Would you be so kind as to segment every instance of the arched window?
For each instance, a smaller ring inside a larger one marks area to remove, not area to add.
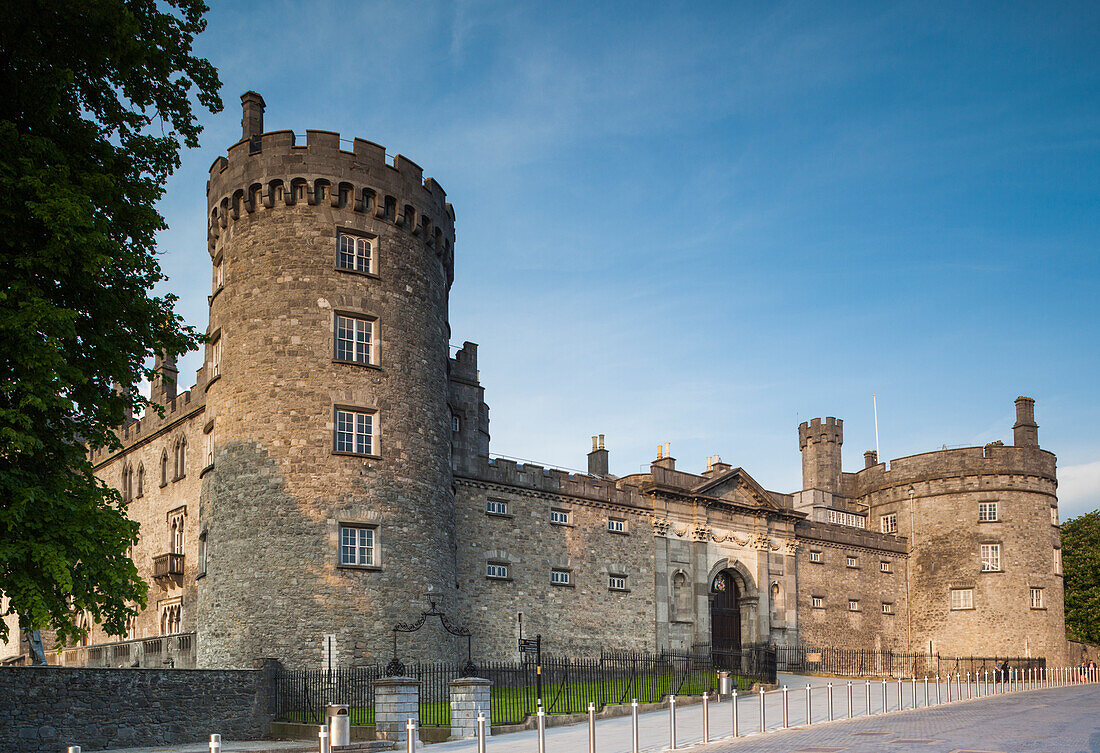
[[[172,517],[170,530],[172,553],[181,554],[184,552],[184,518],[183,513]]]
[[[83,632],[80,639],[80,646],[88,646],[90,638],[91,626],[90,620],[88,614],[84,613],[79,617],[78,626]]]
[[[132,469],[128,466],[124,466],[122,473],[121,492],[124,501],[130,501],[132,497]]]
[[[168,481],[168,454],[166,449],[162,450],[161,465],[161,478],[160,485],[163,487],[167,485]]]
[[[144,473],[145,475],[143,464],[139,464],[137,473],[136,496],[139,498],[143,496],[144,492]]]
[[[186,476],[186,454],[187,442],[185,437],[180,437],[177,441],[175,448],[175,481]]]

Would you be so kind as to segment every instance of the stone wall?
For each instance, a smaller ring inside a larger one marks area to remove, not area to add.
[[[31,753],[62,750],[69,745],[79,745],[85,750],[205,742],[213,732],[222,735],[223,741],[255,739],[267,734],[275,712],[275,682],[276,662],[268,659],[261,670],[171,670],[10,667],[0,669],[0,753]]]
[[[907,559],[905,540],[868,531],[832,524],[806,521],[796,526],[799,543],[798,604],[801,640],[810,647],[841,647],[906,651],[907,605],[905,584]],[[855,610],[849,607],[849,599],[857,602]],[[819,607],[814,605],[815,597],[821,600]],[[882,605],[889,605],[890,612],[885,612]]]
[[[524,638],[542,634],[544,650],[553,653],[598,652],[601,646],[623,649],[654,650],[654,606],[653,534],[646,516],[638,510],[514,487],[456,479],[456,522],[463,535],[458,551],[458,574],[464,609],[457,620],[473,631],[474,654],[487,658],[517,658],[518,614],[523,613]],[[486,569],[490,562],[508,565],[507,580],[487,578]],[[608,516],[625,519],[627,532],[619,534],[608,531]],[[489,499],[507,504],[507,514],[494,516],[485,511]],[[551,569],[569,571],[569,585],[551,584]],[[626,576],[626,590],[609,590],[610,574]],[[550,521],[551,509],[567,511],[571,522],[561,525]]]

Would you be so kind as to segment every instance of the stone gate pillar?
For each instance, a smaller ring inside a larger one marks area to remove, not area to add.
[[[449,682],[450,694],[451,730],[450,740],[475,738],[477,733],[477,716],[479,711],[484,712],[486,719],[487,733],[491,733],[490,688],[491,690],[491,680],[473,677],[465,677]]]
[[[416,720],[419,729],[419,684],[416,679],[409,677],[386,677],[373,682],[375,697],[375,722],[377,738],[384,740],[402,742],[407,739],[406,724],[409,718]]]

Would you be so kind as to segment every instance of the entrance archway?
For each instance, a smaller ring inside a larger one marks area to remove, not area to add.
[[[711,581],[711,646],[713,652],[724,652],[739,651],[741,647],[741,597],[740,578],[728,568],[716,574]]]

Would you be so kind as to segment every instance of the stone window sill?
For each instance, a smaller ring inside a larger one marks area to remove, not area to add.
[[[983,575],[997,575],[1002,574],[1005,572],[1002,568],[1001,570],[982,570],[979,572]]]
[[[632,589],[628,588],[609,588],[609,592],[620,593],[630,593]]]
[[[378,280],[382,278],[378,274],[374,272],[352,269],[338,266],[334,266],[335,271],[345,273],[357,275]]]
[[[504,582],[512,582],[513,578],[510,576],[507,577],[491,576],[486,575],[485,579],[489,581]]]
[[[550,521],[551,526],[566,527],[575,527],[575,524],[571,522],[564,522]]]
[[[949,610],[952,611],[975,611],[975,607],[953,607]]]
[[[617,531],[608,529],[608,533],[615,535],[624,536],[628,536],[630,535],[628,531]]]
[[[350,570],[381,571],[382,567],[379,565],[362,565],[342,563],[337,563],[337,569]]]
[[[573,582],[565,583],[561,583],[551,582],[550,585],[554,587],[563,588],[574,588],[576,587]]]
[[[513,513],[503,513],[486,511],[486,516],[499,518],[512,519],[515,517]]]
[[[1030,609],[1033,611],[1047,611],[1047,607],[1031,607]]]
[[[364,363],[362,362],[344,359],[333,358],[332,362],[336,364],[343,364],[382,371],[382,367],[380,365],[373,363]]]
[[[381,460],[381,456],[374,454],[359,453],[344,451],[333,450],[331,454],[335,455],[362,458],[366,459]]]
[[[978,520],[977,522],[980,524],[993,523],[997,523],[1004,522],[1004,520],[999,518],[998,519],[988,520]]]

